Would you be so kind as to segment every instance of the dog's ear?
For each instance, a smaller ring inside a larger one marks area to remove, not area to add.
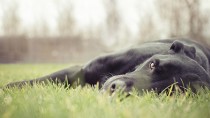
[[[176,41],[173,42],[170,48],[170,50],[175,51],[173,52],[178,53],[183,50],[184,46],[182,43],[176,40]]]
[[[196,57],[196,50],[194,46],[185,46],[184,53],[189,57],[193,59]]]

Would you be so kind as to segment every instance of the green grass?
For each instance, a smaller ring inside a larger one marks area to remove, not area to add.
[[[4,91],[0,89],[0,118],[8,118],[12,117],[19,118],[75,118],[210,118],[210,90],[203,90],[196,94],[188,92],[184,94],[176,94],[172,96],[168,96],[165,94],[158,95],[152,92],[146,92],[142,95],[138,96],[135,92],[132,96],[122,100],[121,101],[122,97],[111,97],[100,93],[97,88],[85,87],[86,88],[77,87],[76,89],[70,88],[72,89],[67,90],[61,86],[50,85],[46,86],[37,85],[33,87],[26,87],[20,90],[16,89],[12,89]],[[20,80],[29,79],[41,76],[55,71],[64,68],[68,66],[64,65],[42,64],[35,65],[24,64],[13,64],[9,65],[0,65],[0,87],[10,82]]]

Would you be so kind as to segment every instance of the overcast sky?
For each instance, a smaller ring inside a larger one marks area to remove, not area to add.
[[[43,21],[43,20],[47,22],[49,25],[50,29],[54,29],[56,26],[56,19],[58,16],[58,9],[71,4],[70,2],[72,1],[74,9],[74,13],[76,20],[76,21],[80,28],[86,28],[84,27],[90,25],[96,26],[100,24],[106,16],[105,11],[105,9],[103,5],[103,0],[58,0],[60,1],[52,0],[0,0],[0,9],[6,9],[15,1],[16,1],[19,7],[18,13],[19,13],[21,20],[22,23],[26,29],[32,27],[38,23]],[[137,32],[138,28],[138,23],[140,19],[141,18],[139,17],[144,15],[144,13],[151,12],[152,9],[153,11],[153,0],[144,1],[134,0],[120,0],[120,2],[118,2],[118,6],[119,10],[122,15],[122,19],[121,20],[127,25],[131,32]],[[3,17],[3,12],[4,11],[0,10],[0,17]]]
[[[73,2],[74,11],[73,13],[76,20],[77,25],[82,29],[87,28],[86,26],[97,26],[106,18],[105,9],[103,4],[103,0],[0,0],[0,18],[2,18],[4,13],[3,10],[5,10],[16,1],[19,7],[18,11],[21,21],[22,24],[25,30],[29,30],[41,22],[45,21],[49,26],[50,30],[54,31],[56,28],[56,20],[58,16],[58,10],[66,6],[70,8]],[[155,14],[154,0],[118,0],[118,4],[119,12],[120,13],[122,17],[121,19],[123,22],[127,27],[130,32],[134,34],[138,32],[139,28],[139,23],[144,15],[148,13],[153,13],[153,17]],[[203,0],[203,8],[210,8],[209,5],[210,0]],[[0,28],[0,30],[0,35],[2,32]],[[1,23],[0,26],[2,25]]]

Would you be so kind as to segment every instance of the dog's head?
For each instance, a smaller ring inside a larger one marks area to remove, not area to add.
[[[210,84],[209,79],[210,81],[209,76],[205,69],[196,61],[196,49],[193,47],[186,46],[180,42],[178,41],[174,41],[167,53],[160,54],[156,54],[137,67],[135,71],[122,75],[120,75],[114,76],[108,79],[104,84],[102,88],[103,91],[107,91],[110,93],[112,93],[120,89],[124,91],[124,92],[128,92],[132,90],[132,88],[134,88],[138,90],[154,90],[159,93],[160,92],[161,92],[171,85],[176,84],[180,89],[184,91],[185,89],[189,87],[190,88],[194,91],[196,91],[197,87],[209,85]]]

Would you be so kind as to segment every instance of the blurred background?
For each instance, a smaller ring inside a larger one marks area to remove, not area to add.
[[[126,48],[146,41],[170,38],[189,38],[206,44],[210,44],[210,0],[127,0],[0,0],[0,63],[72,63],[82,63],[92,59],[99,55]]]

